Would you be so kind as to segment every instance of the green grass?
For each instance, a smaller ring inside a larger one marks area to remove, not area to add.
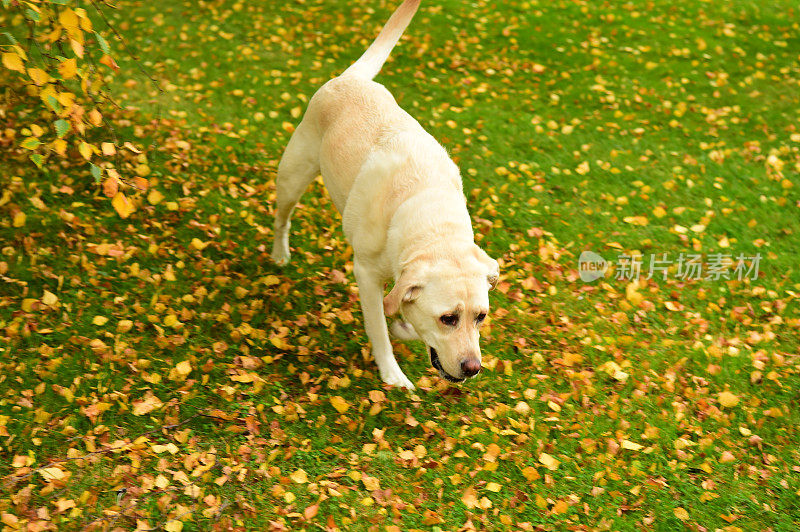
[[[800,523],[799,348],[800,239],[798,10],[791,2],[678,3],[504,2],[426,2],[377,80],[448,149],[461,168],[477,238],[491,256],[502,258],[502,275],[483,345],[485,370],[459,387],[440,381],[419,344],[395,345],[401,365],[419,389],[413,393],[382,387],[368,350],[340,219],[319,182],[312,186],[294,217],[292,265],[280,271],[269,260],[275,169],[289,132],[314,90],[358,58],[397,3],[297,2],[130,2],[109,15],[144,68],[166,89],[161,95],[113,41],[121,71],[114,83],[119,100],[135,111],[127,134],[153,140],[150,180],[166,199],[153,206],[142,196],[137,212],[123,221],[91,187],[88,172],[39,174],[11,157],[0,156],[12,203],[28,214],[24,228],[12,227],[8,204],[0,222],[2,246],[0,396],[0,444],[0,511],[24,521],[50,520],[58,529],[172,527],[182,520],[184,530],[289,528],[410,529],[674,530],[682,529],[796,530]],[[751,281],[653,279],[626,295],[627,282],[612,277],[587,285],[577,277],[577,259],[583,250],[594,250],[613,262],[619,254],[761,254],[761,277]],[[49,481],[37,470],[54,462],[72,476]],[[57,306],[28,306],[46,290],[59,296]],[[134,407],[152,394],[161,405],[138,416]],[[102,243],[121,245],[122,256],[96,253]],[[735,406],[721,406],[719,393],[728,390],[740,399]],[[340,414],[330,401],[338,395],[350,406]],[[560,462],[554,470],[539,461],[546,453]],[[71,195],[55,191],[64,182],[77,190]],[[30,205],[30,196],[40,196],[47,210]],[[175,369],[186,360],[192,368],[187,376]],[[629,376],[615,380],[612,362]],[[201,250],[189,245],[194,237],[209,245]]]

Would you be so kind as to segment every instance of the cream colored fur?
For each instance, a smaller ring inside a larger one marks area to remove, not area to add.
[[[460,381],[480,370],[479,317],[489,311],[488,290],[498,277],[498,264],[475,245],[459,171],[442,147],[411,116],[400,108],[386,88],[372,81],[416,11],[420,0],[406,0],[394,13],[371,46],[355,64],[317,90],[287,147],[278,168],[275,240],[272,255],[277,264],[286,264],[290,256],[288,241],[291,212],[312,179],[320,173],[336,207],[342,214],[344,232],[354,251],[354,268],[367,332],[382,379],[389,384],[414,388],[393,356],[385,317],[401,312],[403,320],[392,325],[393,334],[402,339],[422,339],[443,378]],[[393,278],[395,285],[388,295],[384,296],[383,283]],[[458,317],[456,325],[446,323],[454,314]]]

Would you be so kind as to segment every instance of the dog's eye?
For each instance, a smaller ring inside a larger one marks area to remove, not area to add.
[[[456,326],[458,323],[458,315],[454,314],[445,314],[440,317],[440,321],[445,325],[450,326]]]
[[[476,316],[476,323],[479,324],[480,324],[484,321],[486,317],[486,313],[482,312]]]

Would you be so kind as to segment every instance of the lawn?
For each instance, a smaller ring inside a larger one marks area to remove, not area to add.
[[[125,1],[103,11],[125,41],[106,33],[120,68],[113,85],[115,99],[125,107],[117,134],[149,148],[128,168],[149,180],[150,190],[133,194],[137,210],[122,220],[86,169],[51,164],[45,173],[8,151],[0,154],[0,511],[3,530],[663,530],[794,531],[800,526],[800,12],[794,2],[566,1],[426,1],[377,79],[449,152],[461,169],[477,241],[502,267],[482,341],[484,371],[457,386],[439,378],[420,343],[394,344],[399,363],[418,389],[412,392],[383,386],[369,354],[347,242],[320,179],[304,196],[293,221],[292,262],[282,270],[270,260],[275,171],[283,148],[316,88],[351,64],[371,41],[399,1],[306,0],[233,2]],[[602,279],[582,281],[579,256],[594,251],[610,265]]]

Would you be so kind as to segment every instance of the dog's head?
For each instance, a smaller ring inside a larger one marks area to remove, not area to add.
[[[439,371],[440,376],[456,383],[478,374],[481,368],[481,355],[479,343],[479,330],[489,311],[488,291],[496,284],[499,274],[498,263],[474,244],[465,253],[452,254],[442,257],[420,256],[406,264],[390,293],[384,299],[384,310],[387,317],[401,311],[405,320],[412,325],[427,347],[432,366]]]

